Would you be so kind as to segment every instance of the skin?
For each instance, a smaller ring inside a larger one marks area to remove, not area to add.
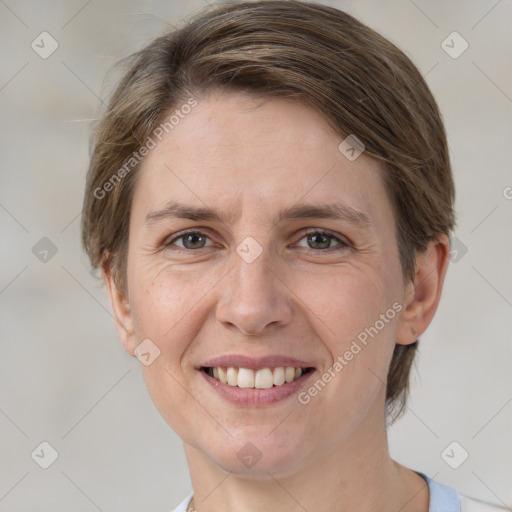
[[[303,104],[282,99],[261,100],[242,93],[214,93],[203,99],[146,157],[135,189],[130,220],[126,294],[118,290],[107,266],[103,271],[121,341],[129,355],[148,337],[161,352],[150,366],[141,365],[148,391],[162,417],[183,441],[194,490],[194,507],[201,512],[278,510],[283,511],[428,511],[428,486],[420,476],[390,459],[385,426],[385,379],[395,343],[410,344],[424,332],[436,311],[448,262],[449,241],[443,234],[417,256],[415,282],[405,282],[399,260],[393,213],[382,179],[383,167],[364,153],[352,162],[337,149],[342,138],[333,132],[318,113]],[[214,356],[238,353],[256,357],[271,354],[288,355],[312,363],[319,378],[348,348],[359,333],[376,322],[395,302],[403,309],[305,406],[294,396],[264,407],[242,407],[226,401],[205,382],[197,367]],[[337,219],[298,219],[275,222],[276,211],[299,203],[320,204],[340,202],[366,214],[372,222],[366,227]],[[223,222],[165,218],[145,226],[144,219],[151,212],[162,209],[170,201],[212,208],[232,217]],[[250,235],[262,248],[262,255],[248,264],[235,250]],[[262,453],[259,461],[248,469],[236,454],[250,441]],[[206,235],[203,247],[196,239],[192,244],[175,236],[190,227]],[[315,229],[325,229],[350,245],[343,245],[334,238],[307,237]]]

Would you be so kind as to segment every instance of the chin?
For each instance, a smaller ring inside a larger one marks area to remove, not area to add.
[[[227,452],[220,454],[215,453],[209,455],[213,463],[226,472],[233,473],[241,476],[246,475],[248,479],[265,480],[269,479],[269,473],[273,476],[285,476],[290,473],[298,462],[296,454],[290,454],[278,453],[274,450],[257,451],[250,447],[249,442],[246,447],[234,452]]]
[[[284,432],[282,438],[274,434],[271,438],[268,434],[275,426],[271,428],[261,428],[256,435],[252,427],[249,432],[238,430],[228,444],[222,443],[215,444],[210,441],[202,450],[210,460],[224,471],[247,476],[254,479],[269,479],[269,474],[284,476],[292,472],[294,467],[299,466],[304,458],[307,450],[305,443],[297,442],[302,437]]]

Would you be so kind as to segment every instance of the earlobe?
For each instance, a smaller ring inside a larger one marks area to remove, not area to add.
[[[448,237],[443,234],[435,240],[431,241],[424,252],[416,254],[416,268],[414,282],[408,283],[404,292],[403,303],[403,309],[398,324],[396,339],[397,344],[407,345],[414,343],[417,339],[427,328],[433,318],[438,306],[448,265],[450,250]]]
[[[133,317],[131,307],[125,295],[119,290],[111,272],[108,262],[101,265],[102,271],[102,275],[109,297],[112,311],[115,321],[117,331],[123,346],[129,355],[134,356],[134,351],[137,345],[134,329]]]

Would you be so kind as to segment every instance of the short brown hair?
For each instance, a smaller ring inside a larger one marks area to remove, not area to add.
[[[82,241],[94,270],[101,265],[108,266],[120,290],[126,291],[126,268],[129,220],[133,191],[140,162],[135,160],[129,170],[126,164],[170,112],[193,95],[199,97],[215,89],[243,91],[263,97],[286,97],[305,102],[319,112],[342,138],[353,133],[365,145],[365,154],[384,163],[386,188],[394,211],[398,246],[403,274],[408,281],[414,278],[416,253],[425,250],[428,242],[443,234],[450,234],[454,224],[454,188],[444,127],[435,101],[425,81],[413,63],[392,43],[348,14],[328,6],[292,0],[274,0],[223,5],[201,13],[182,27],[157,38],[148,46],[128,58],[129,69],[119,83],[92,136],[92,150],[85,193],[82,222]],[[386,403],[395,418],[404,410],[410,371],[417,344],[410,345],[396,345],[388,375]]]

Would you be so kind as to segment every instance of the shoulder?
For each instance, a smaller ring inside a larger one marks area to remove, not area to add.
[[[497,512],[504,511],[509,509],[486,503],[462,494],[457,490],[442,484],[429,478],[421,472],[416,472],[428,482],[430,494],[430,499],[429,512]]]
[[[456,490],[441,484],[425,477],[428,482],[430,490],[431,500],[429,512],[448,511],[459,512],[502,512],[510,509],[489,504],[461,494]],[[188,506],[193,496],[193,491],[175,508],[171,512],[186,512]]]
[[[170,511],[171,512],[186,512],[188,506],[193,496],[193,492],[191,492],[178,506]]]
[[[467,496],[461,495],[461,512],[496,512],[508,510],[509,509],[501,507],[494,505],[488,504]]]

